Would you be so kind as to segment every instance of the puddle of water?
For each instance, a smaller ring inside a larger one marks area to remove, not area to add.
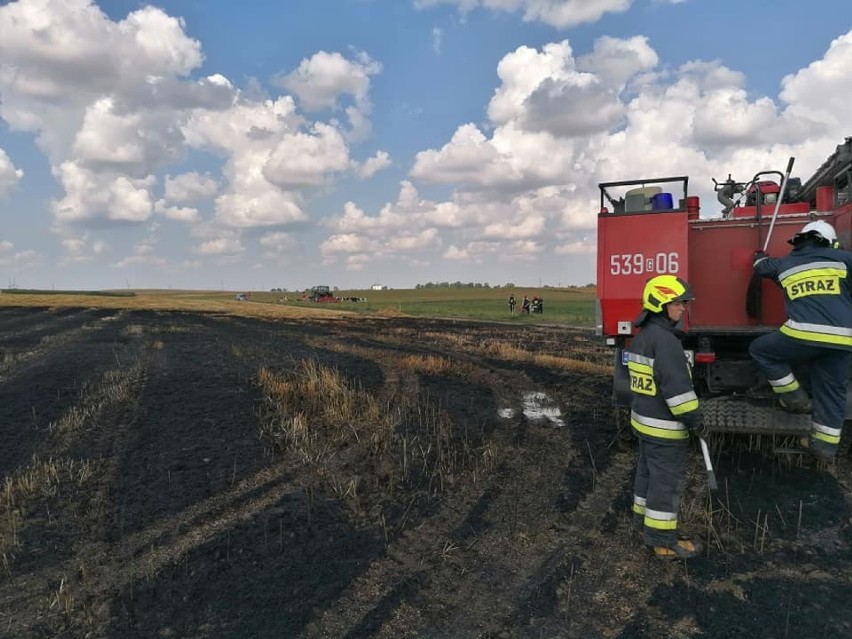
[[[545,393],[540,391],[524,392],[522,399],[522,411],[525,417],[532,421],[536,421],[547,420],[556,425],[561,426],[565,425],[562,419],[561,411]],[[502,408],[498,410],[498,417],[506,419],[512,418],[516,413],[515,409],[511,408]]]
[[[561,411],[545,393],[540,391],[526,392],[523,397],[523,411],[525,416],[531,420],[536,421],[545,419],[558,426],[563,426],[564,422],[561,418]]]

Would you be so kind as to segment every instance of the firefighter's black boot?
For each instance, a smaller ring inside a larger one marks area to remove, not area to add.
[[[763,381],[756,384],[746,390],[745,394],[748,399],[757,400],[771,400],[774,394],[771,387],[767,382]]]
[[[806,392],[800,387],[793,391],[781,394],[779,397],[779,403],[783,410],[792,413],[804,414],[812,412],[812,403]]]
[[[654,547],[654,555],[659,559],[665,560],[684,559],[690,559],[699,556],[703,551],[703,545],[698,541],[685,539],[678,541],[670,547],[661,547],[663,546]]]
[[[805,452],[817,460],[824,463],[831,463],[835,460],[835,456],[823,449],[818,445],[814,445],[812,441],[809,437],[804,437],[799,440],[799,447]]]

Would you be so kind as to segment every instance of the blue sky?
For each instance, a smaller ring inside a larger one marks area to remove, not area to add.
[[[567,285],[594,282],[597,182],[687,173],[708,217],[716,213],[711,177],[747,179],[759,170],[783,169],[790,154],[797,158],[796,173],[806,178],[848,134],[848,96],[852,95],[852,35],[842,0],[760,3],[723,0],[300,0],[242,3],[211,0],[173,0],[150,4],[121,0],[20,0],[0,4],[0,286],[69,289],[122,288],[299,289],[322,283],[349,290],[378,283],[400,288],[440,281]]]

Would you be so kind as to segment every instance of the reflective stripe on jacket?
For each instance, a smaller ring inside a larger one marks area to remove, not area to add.
[[[698,409],[699,403],[693,385],[686,355],[669,319],[657,314],[651,314],[629,347],[627,362],[632,396],[631,407],[631,425],[639,437],[658,442],[676,443],[688,440],[689,432],[682,420],[683,416]]]
[[[786,257],[776,258],[762,257],[755,261],[754,270],[760,276],[773,279],[782,287],[785,297],[785,309],[789,319],[778,329],[789,337],[818,346],[847,350],[852,350],[852,284],[849,279],[852,274],[852,255],[849,251],[822,246],[807,241],[794,248]]]

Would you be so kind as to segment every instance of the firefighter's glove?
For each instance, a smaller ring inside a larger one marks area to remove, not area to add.
[[[754,252],[753,257],[753,263],[755,263],[760,260],[769,257],[767,253],[762,250],[758,250]]]
[[[705,423],[702,414],[700,410],[696,410],[685,414],[681,417],[681,420],[693,435],[701,438],[705,438],[709,436],[710,432],[708,427]]]

